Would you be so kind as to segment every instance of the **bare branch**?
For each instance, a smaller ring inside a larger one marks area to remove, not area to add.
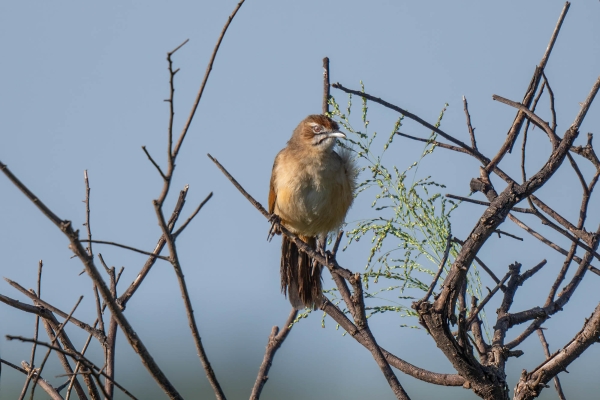
[[[495,231],[498,235],[499,238],[503,235],[507,236],[520,241],[523,241],[523,238],[517,236],[501,230],[500,229],[496,229]]]
[[[186,221],[172,234],[174,238],[178,238],[177,237],[188,225],[195,217],[208,201],[212,198],[214,192],[210,192],[209,194],[198,206]]]
[[[536,329],[546,357],[547,360],[551,357],[549,349],[549,346],[544,335],[543,330],[544,329]],[[562,387],[559,380],[558,376],[555,376],[554,379],[555,388],[557,392],[558,396],[560,400],[566,400],[566,398],[562,390]]]
[[[494,281],[494,282],[499,283],[500,281],[490,268],[477,256],[475,256],[475,260],[490,276]],[[464,242],[455,237],[453,237],[453,241],[461,245],[462,247],[464,244]]]
[[[566,256],[568,253],[567,251],[545,237],[540,234],[518,219],[512,214],[509,214],[509,219],[517,225],[536,238],[545,244],[549,246],[560,253]],[[583,247],[585,246],[587,251],[592,251],[594,256],[598,257],[597,253],[587,246],[581,243],[578,243],[579,246]],[[581,258],[577,256],[572,257],[576,262],[581,263]],[[570,238],[573,242],[577,242],[577,238]],[[592,266],[590,266],[591,271],[592,270],[596,269]],[[595,270],[594,273],[598,273]]]
[[[423,138],[421,138],[413,136],[399,132],[395,132],[400,136],[405,137],[410,139],[435,145],[436,146],[463,153],[467,154],[471,154],[469,151],[457,146],[454,146],[450,145],[434,140]]]
[[[448,258],[452,243],[452,236],[449,230],[447,238],[446,247],[441,261],[437,272],[428,290],[425,295],[421,301],[427,301],[433,292],[435,288],[437,282],[440,277]]]
[[[346,88],[338,82],[331,84],[332,87],[354,95],[356,95],[384,106],[398,112],[403,115],[415,121],[438,134],[448,140],[472,153],[473,149],[463,142],[457,139],[431,124],[414,114],[410,113],[410,112],[381,99],[373,96],[364,92],[354,90]]]
[[[125,336],[135,352],[139,355],[144,365],[158,384],[171,399],[181,399],[181,397],[151,356],[145,346],[131,326],[114,299],[113,299],[107,286],[94,263],[93,259],[87,254],[80,241],[78,232],[73,230],[71,222],[66,220],[61,220],[50,210],[23,184],[9,171],[5,164],[0,162],[0,169],[16,187],[20,189],[36,207],[60,229],[70,241],[70,248],[81,261],[84,265],[87,273],[96,285],[104,300],[107,304],[111,313],[117,321]]]
[[[165,181],[168,180],[167,176],[165,175],[160,167],[156,162],[151,156],[148,151],[147,152],[146,146],[142,146],[142,149],[148,158],[149,160],[154,166],[157,170],[161,176]]]
[[[497,95],[493,95],[492,99],[511,106],[518,109],[526,115],[538,126],[545,131],[549,138],[552,144],[552,148],[556,148],[560,142],[560,139],[548,124],[546,121],[544,121],[533,112],[523,105],[523,104],[515,102]]]
[[[563,22],[570,7],[570,3],[566,2],[562,10],[545,52],[540,62],[536,67],[535,72],[531,80],[528,88],[524,96],[522,103],[529,109],[531,102],[539,84],[541,76],[547,63],[561,28]],[[512,148],[520,130],[524,119],[524,114],[519,111],[507,135],[508,139],[505,143],[509,143],[508,152],[512,152]],[[499,152],[498,156],[494,158],[493,162],[487,168],[488,172],[492,170],[493,166],[497,165],[506,153],[504,146]]]
[[[35,356],[37,344],[33,342],[29,365],[31,366],[25,382],[21,393],[18,400],[23,400],[26,393],[33,374],[31,371],[35,371]],[[40,259],[38,264],[37,287],[37,293],[40,297],[41,289],[41,282],[43,263]],[[36,315],[35,322],[34,336],[34,340],[38,340],[39,326],[39,315]]]
[[[264,386],[268,379],[268,374],[275,354],[291,330],[293,322],[295,319],[298,311],[293,308],[281,330],[276,326],[273,327],[270,335],[263,360],[260,366],[259,371],[249,400],[258,400]]]
[[[516,400],[521,400],[532,399],[537,397],[547,382],[554,378],[557,374],[563,371],[589,347],[597,341],[600,334],[600,305],[598,305],[589,319],[587,319],[582,329],[562,350],[557,352],[551,356],[539,366],[529,373],[525,372],[521,377],[514,390]]]
[[[46,319],[50,318],[46,311],[48,310],[55,313],[63,318],[67,318],[68,314],[54,306],[41,299],[34,293],[26,289],[17,283],[7,278],[4,278],[9,284],[44,308],[27,305],[12,299],[11,300],[16,303],[11,304],[4,299],[10,299],[5,296],[0,296],[0,301],[27,312],[33,313],[41,317]],[[69,318],[69,322],[74,324],[80,328],[91,334],[101,343],[105,341],[105,336],[103,332],[81,321],[74,317]]]
[[[475,309],[470,311],[469,317],[466,323],[466,326],[470,326],[477,316],[480,311],[484,308],[487,303],[504,284],[509,277],[511,276],[511,272],[508,272],[503,278],[488,294],[479,305]]]
[[[48,382],[40,376],[38,378],[38,384],[48,395],[53,400],[63,400],[63,398],[57,390]],[[26,369],[20,367],[5,360],[0,358],[0,363],[4,364],[24,374],[29,377],[33,372],[35,375],[35,371],[33,367]]]
[[[592,145],[593,135],[592,133],[587,133],[588,137],[586,146],[581,146],[573,147],[569,150],[591,161],[594,166],[598,169],[600,169],[600,161],[597,156],[594,150]]]
[[[323,85],[322,108],[322,112],[325,116],[329,111],[329,106],[328,104],[330,95],[329,61],[329,57],[323,57]]]
[[[463,94],[463,100],[464,110],[466,118],[466,121],[470,136],[471,140],[471,146],[472,148],[477,150],[477,145],[476,143],[474,129],[471,124],[471,118],[468,109],[468,105],[466,97]]]
[[[142,254],[152,256],[169,262],[169,258],[163,256],[157,255],[151,252],[146,251],[129,246],[114,242],[111,241],[93,240],[92,239],[91,243],[103,244],[118,247],[132,251]],[[79,241],[84,243],[88,243],[91,241],[84,239],[83,239]]]
[[[465,380],[460,375],[454,374],[447,374],[435,373],[415,366],[403,360],[384,349],[380,347],[383,354],[390,365],[407,374],[422,381],[438,385],[447,386],[461,386],[465,384]],[[352,337],[365,347],[369,346],[368,345],[361,332],[346,316],[342,311],[341,311],[326,298],[321,308],[324,311],[333,319]]]
[[[241,0],[237,5],[224,26],[215,46],[211,56],[202,82],[195,101],[193,105],[188,119],[185,124],[178,141],[175,146],[172,153],[172,157],[174,160],[177,156],[194,117],[198,106],[202,97],[205,88],[211,71],[218,51],[222,41],[229,26],[235,16],[243,4],[245,0]]]
[[[189,326],[195,343],[197,352],[208,379],[213,389],[218,400],[226,400],[225,395],[217,379],[213,369],[209,361],[203,346],[201,340],[189,294],[183,272],[176,249],[175,240],[164,218],[159,201],[155,199],[154,204],[156,214],[170,253],[170,261],[175,271],[180,288],[181,294],[183,299]]]
[[[127,303],[142,283],[152,267],[158,258],[166,243],[165,235],[161,235],[152,253],[133,282],[130,285],[124,293],[117,299],[117,302],[123,310]],[[189,187],[187,184],[182,191],[181,189],[178,200],[170,218],[168,224],[170,231],[173,231],[174,227],[183,208]]]
[[[81,295],[67,317],[64,322],[60,324],[57,328],[54,328],[54,336],[50,335],[51,339],[52,346],[60,336],[65,337],[62,333],[64,328],[75,311],[83,298]],[[33,399],[35,390],[37,383],[37,378],[41,374],[44,367],[50,355],[51,351],[52,350],[48,349],[37,371],[37,375],[33,382],[31,393],[31,399]],[[95,386],[88,387],[93,394],[98,394],[94,390]],[[99,400],[99,396],[91,395],[95,400]],[[67,373],[70,372],[70,368],[71,367],[67,368]]]
[[[101,369],[88,359],[81,354],[73,350],[69,351],[65,350],[61,348],[45,342],[37,341],[37,345],[43,346],[49,349],[65,355],[70,357],[76,361],[81,363],[86,366],[95,377],[101,375],[108,379],[110,379]],[[8,335],[5,337],[9,340],[18,340],[23,342],[27,342],[31,343],[33,339],[17,336]],[[122,386],[113,380],[113,384],[118,387],[122,392],[133,399],[137,399],[133,395]]]

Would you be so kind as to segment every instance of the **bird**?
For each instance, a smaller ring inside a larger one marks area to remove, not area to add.
[[[353,202],[356,185],[357,169],[349,148],[334,149],[338,138],[346,138],[335,121],[324,115],[309,115],[296,127],[285,148],[278,153],[273,164],[268,201],[269,213],[283,226],[296,235],[311,248],[316,249],[317,237],[323,237],[341,226]],[[300,310],[306,307],[316,309],[321,305],[322,299],[321,272],[322,266],[314,261],[305,253],[300,251],[295,243],[284,234],[282,238],[280,273],[281,277],[281,290],[288,298],[293,307]],[[274,228],[274,222],[268,237],[281,233]]]

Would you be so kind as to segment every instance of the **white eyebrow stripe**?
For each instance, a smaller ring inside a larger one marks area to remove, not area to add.
[[[315,126],[320,126],[320,124],[315,122],[310,122],[309,125],[314,127]]]

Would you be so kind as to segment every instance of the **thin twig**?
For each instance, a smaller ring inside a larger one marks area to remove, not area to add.
[[[218,160],[213,157],[209,154],[207,155],[217,166],[226,176],[231,182],[242,194],[265,218],[269,219],[270,215],[262,205],[252,197],[222,165],[218,161]]]
[[[538,327],[537,333],[543,349],[547,360],[551,357],[548,344],[542,329]],[[555,376],[554,379],[555,388],[557,392],[558,396],[560,400],[567,400],[563,392],[558,376]]]
[[[209,194],[198,206],[186,221],[172,234],[175,239],[179,235],[195,217],[208,201],[212,198],[214,192],[210,192]]]
[[[68,384],[67,391],[65,396],[65,400],[69,400],[73,385],[79,371],[82,365],[81,362],[78,361],[75,367],[73,374],[70,379]],[[90,334],[87,339],[80,354],[84,356],[87,349],[91,341],[92,335]],[[111,394],[110,392],[109,395]]]
[[[52,385],[40,376],[38,379],[38,385],[49,395],[52,400],[63,400],[63,398],[57,390],[57,389],[51,386]],[[34,369],[31,365],[29,369],[22,368],[5,360],[0,358],[0,363],[4,364],[28,376],[35,373]]]
[[[434,290],[438,280],[440,277],[448,258],[452,244],[452,236],[450,230],[448,233],[446,245],[444,253],[437,272],[428,290],[425,295],[421,301],[427,302]]]
[[[35,356],[37,344],[33,342],[32,346],[32,350],[29,364],[31,367],[30,371],[28,374],[21,393],[18,400],[23,400],[27,391],[30,382],[32,377],[35,370]],[[42,275],[43,261],[39,260],[38,264],[37,287],[37,291],[36,293],[38,297],[41,296],[41,279]],[[34,340],[38,340],[39,326],[39,315],[36,314],[35,323],[34,336]]]
[[[466,117],[466,121],[470,136],[471,140],[471,146],[473,149],[477,149],[477,146],[475,136],[474,129],[471,124],[471,118],[468,109],[468,105],[466,97],[463,94],[463,100],[464,110]]]
[[[499,283],[501,281],[486,264],[477,256],[475,256],[475,260],[490,276],[494,281],[495,283]],[[454,236],[452,240],[462,246],[464,246],[464,242],[459,239],[455,237]]]
[[[498,229],[495,230],[495,231],[498,235],[498,237],[501,237],[501,235],[504,235],[515,239],[521,241],[523,241],[523,238],[517,236],[506,232]]]
[[[540,62],[536,68],[535,72],[531,80],[528,88],[523,98],[522,104],[529,108],[540,81],[541,75],[545,68],[561,28],[563,22],[570,7],[570,3],[566,2],[562,10],[545,52]],[[509,146],[508,148],[508,152],[512,152],[512,148],[523,123],[524,115],[522,112],[518,112],[512,125],[507,135],[510,139],[507,142]],[[498,164],[506,152],[503,147],[498,154],[500,157],[495,157],[487,171],[491,171],[493,166]]]
[[[527,120],[523,134],[523,142],[521,150],[521,164],[522,180],[524,183],[527,179],[526,178],[525,161],[526,157],[525,153],[526,149],[527,139],[528,130],[531,123],[531,119],[527,119]],[[544,91],[546,85],[546,81],[544,81],[541,86],[537,96],[535,98],[531,107],[531,111],[534,112],[541,97]]]
[[[502,279],[488,294],[475,309],[470,311],[470,314],[466,324],[467,327],[471,325],[471,324],[475,319],[480,311],[484,308],[487,303],[504,284],[509,277],[511,276],[511,272],[508,272]]]
[[[175,113],[174,98],[175,100],[175,87],[174,82],[175,76],[179,69],[173,70],[173,62],[172,57],[174,53],[175,53],[186,44],[188,43],[189,39],[187,39],[183,42],[173,50],[167,54],[168,68],[170,77],[169,82],[170,93],[168,103],[169,101],[169,110],[168,139],[167,154],[168,164],[172,166],[173,160],[172,148],[173,138],[173,129]],[[170,179],[163,175],[163,178],[166,182]]]
[[[72,227],[71,221],[66,220],[62,220],[55,214],[8,169],[6,165],[0,162],[0,169],[18,189],[22,191],[31,202],[49,219],[63,232],[70,242],[70,248],[84,265],[87,273],[97,286],[111,313],[117,321],[129,343],[133,349],[140,357],[144,365],[158,384],[169,397],[173,399],[183,399],[164,374],[134,330],[116,302],[111,296],[109,289],[103,279],[93,260],[87,253],[82,245],[77,232]]]
[[[118,324],[114,318],[110,318],[109,328],[107,336],[107,341],[105,345],[105,360],[106,374],[112,379],[114,379],[115,373],[115,362],[116,350],[117,330]],[[111,267],[109,275],[110,279],[110,291],[113,298],[117,299],[117,278],[115,275],[115,268]],[[105,391],[112,397],[114,393],[114,386],[111,380],[106,379],[104,383]]]
[[[329,62],[329,58],[324,56],[323,61],[323,85],[322,108],[322,114],[327,115],[329,111],[329,104],[328,104],[330,96],[330,85]]]
[[[285,340],[291,329],[298,312],[296,309],[292,309],[286,321],[281,330],[276,326],[273,327],[270,335],[263,360],[259,368],[259,371],[249,400],[258,400],[264,386],[268,379],[268,374],[275,354]]]
[[[224,26],[211,55],[204,77],[189,116],[185,124],[178,141],[172,153],[174,159],[176,158],[191,124],[201,99],[214,63],[218,51],[222,41],[229,26],[235,16],[243,4],[245,0],[241,0],[237,5]]]
[[[54,336],[51,340],[51,345],[55,345],[54,344],[58,338],[71,317],[79,305],[83,298],[83,296],[80,296],[76,303],[69,314],[64,322],[59,325],[58,329],[54,332]],[[33,382],[31,393],[31,399],[33,400],[34,396],[35,389],[37,384],[37,376],[41,375],[43,369],[52,350],[48,349],[38,369],[37,368],[37,373],[36,377]]]
[[[34,293],[26,289],[18,283],[6,278],[4,278],[7,283],[15,288],[20,292],[36,302],[45,309],[52,311],[61,317],[66,318],[68,314],[54,306],[41,299]],[[95,338],[102,343],[105,339],[103,332],[73,317],[70,317],[69,321],[87,332],[94,335]],[[25,310],[21,308],[22,310],[40,315],[42,318],[46,318],[47,316],[35,306],[31,306],[21,303],[19,304],[22,306],[30,307],[32,310]],[[6,296],[1,296],[0,299]]]
[[[146,146],[142,146],[142,149],[147,156],[149,160],[155,167],[163,179],[163,180],[167,180],[167,178],[160,167],[151,156],[146,148]]]
[[[415,121],[438,134],[446,139],[467,150],[473,151],[473,149],[463,142],[457,139],[431,124],[414,114],[408,111],[379,98],[373,96],[364,92],[350,89],[345,87],[338,82],[331,84],[332,87],[354,95],[356,95],[384,106],[398,112],[403,115]]]
[[[65,355],[70,357],[74,360],[82,363],[89,369],[92,374],[96,376],[101,375],[108,379],[110,379],[102,370],[87,358],[81,354],[75,351],[67,351],[59,347],[53,345],[47,342],[37,341],[37,344]],[[30,343],[34,340],[20,336],[5,335],[8,340],[18,340],[22,342],[28,342]],[[137,399],[133,395],[122,386],[113,380],[113,382],[122,392],[133,399]]]
[[[552,144],[553,149],[557,148],[561,140],[547,123],[521,103],[518,103],[498,95],[493,95],[492,99],[516,108],[522,112],[539,127],[544,130],[548,136]]]
[[[168,257],[166,257],[154,254],[154,253],[139,249],[129,246],[114,242],[111,241],[93,240],[92,243],[102,244],[109,245],[122,248],[142,254],[151,256],[167,261],[169,261]],[[79,242],[86,243],[91,241],[84,239],[83,239]]]
[[[445,197],[467,202],[486,206],[490,206],[489,202],[472,199],[468,197],[459,196],[450,194],[445,194]],[[534,211],[530,209],[523,208],[517,207],[513,207],[512,210],[517,212],[526,213],[534,213]]]
[[[450,145],[434,140],[433,140],[426,138],[421,138],[406,134],[399,132],[395,132],[400,136],[405,137],[414,140],[427,143],[436,146],[463,153],[468,154],[472,154],[467,150],[457,146]]]
[[[187,286],[176,248],[175,241],[166,222],[162,213],[161,206],[157,199],[154,204],[156,215],[169,249],[171,263],[175,271],[184,303],[189,326],[194,340],[197,352],[205,372],[218,400],[225,400],[226,398],[207,356],[202,343]]]
[[[123,310],[125,308],[127,303],[140,286],[151,269],[166,244],[166,240],[162,233],[160,238],[159,238],[154,250],[134,280],[121,296],[118,298],[117,302]],[[169,228],[172,232],[184,205],[189,188],[187,184],[180,192],[179,197],[169,220]]]
[[[542,76],[544,80],[544,83],[548,90],[549,99],[549,103],[552,116],[552,131],[556,131],[557,124],[556,121],[557,120],[555,108],[555,103],[554,94],[549,84],[549,82],[546,76],[544,71],[542,71]]]
[[[331,252],[331,253],[334,258],[337,254],[344,232],[343,230],[340,230],[337,235]]]
[[[564,249],[540,234],[518,219],[511,213],[509,213],[509,217],[515,224],[523,229],[528,233],[550,247],[562,254],[566,256],[569,253]],[[573,256],[573,260],[579,263],[583,260],[579,256]],[[592,255],[598,257],[597,252],[592,249],[588,247],[587,251],[591,251]],[[596,268],[590,265],[590,271],[591,269],[594,273],[598,272],[592,270],[596,269]],[[570,238],[574,243],[578,240],[575,238]],[[577,244],[582,247],[585,246],[581,243]]]
[[[90,221],[90,214],[91,216],[90,207],[90,192],[91,190],[89,185],[88,172],[87,170],[84,170],[84,179],[86,190],[85,202],[86,210],[86,221],[85,225],[87,229],[88,239],[89,240],[88,253],[93,258],[92,241],[92,235]]]

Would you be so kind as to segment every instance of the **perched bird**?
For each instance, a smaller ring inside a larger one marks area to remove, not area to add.
[[[348,150],[342,149],[335,151],[336,138],[345,138],[337,123],[324,115],[309,115],[295,129],[286,147],[277,154],[274,163],[270,182],[269,203],[269,212],[279,218],[282,225],[297,235],[312,248],[316,248],[316,238],[340,227],[353,201],[357,170]],[[321,265],[312,261],[308,255],[300,251],[290,239],[283,235],[282,239],[281,278],[282,293],[287,294],[293,307],[300,309],[307,307],[316,309],[321,303],[322,290],[321,285]]]

